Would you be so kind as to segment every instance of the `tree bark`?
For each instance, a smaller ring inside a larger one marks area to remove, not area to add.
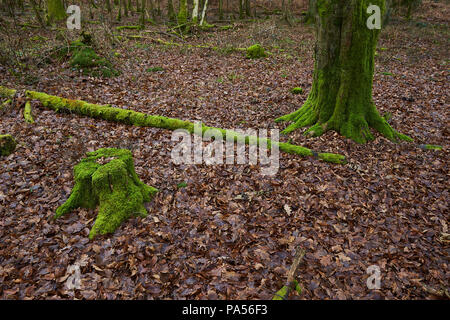
[[[66,14],[62,0],[47,0],[48,20],[49,23],[51,23],[59,21],[65,19],[66,15]]]
[[[193,5],[192,18],[192,22],[195,24],[199,23],[198,22],[199,6],[199,0],[193,0]]]
[[[372,97],[372,88],[374,69],[374,56],[380,29],[369,29],[366,24],[369,15],[366,10],[371,3],[377,5],[384,11],[384,0],[324,0],[318,2],[316,30],[317,40],[315,51],[315,63],[312,88],[304,105],[297,111],[277,119],[276,121],[293,121],[282,133],[288,133],[298,128],[312,126],[304,133],[309,135],[318,136],[329,130],[335,130],[342,135],[359,143],[364,143],[375,138],[368,128],[373,128],[390,140],[396,142],[400,139],[411,140],[410,138],[395,131],[379,113],[374,105]]]

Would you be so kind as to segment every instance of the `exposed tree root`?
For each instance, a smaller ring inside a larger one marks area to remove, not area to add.
[[[75,185],[68,200],[56,210],[55,219],[56,219],[78,207],[94,209],[98,204],[99,210],[97,218],[90,232],[89,236],[90,240],[99,234],[113,233],[120,225],[124,221],[133,216],[147,217],[147,212],[143,204],[151,200],[158,190],[141,182],[134,170],[133,158],[131,152],[125,149],[119,149],[109,148],[87,153],[87,157],[81,160],[79,164],[74,167],[74,171]]]
[[[358,143],[363,144],[374,139],[374,137],[370,130],[371,127],[380,133],[389,140],[396,143],[402,140],[412,142],[411,138],[394,130],[384,118],[380,116],[374,105],[370,106],[365,114],[353,113],[349,115],[343,114],[333,113],[326,121],[322,121],[323,116],[319,111],[319,107],[309,98],[301,108],[290,114],[277,118],[274,122],[281,122],[285,121],[292,122],[282,133],[287,134],[299,128],[311,126],[304,134],[317,137],[330,130],[334,130],[346,137]]]

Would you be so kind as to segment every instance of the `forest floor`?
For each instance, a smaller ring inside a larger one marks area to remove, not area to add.
[[[449,6],[437,2],[437,7],[423,9],[410,21],[395,19],[381,34],[376,62],[373,97],[380,113],[391,112],[393,128],[415,139],[415,143],[393,144],[377,134],[375,141],[360,146],[330,131],[318,138],[306,138],[300,129],[280,139],[317,150],[344,154],[350,163],[346,165],[335,165],[293,155],[281,154],[279,172],[273,177],[260,175],[260,165],[174,165],[171,159],[171,151],[177,143],[171,141],[172,132],[160,129],[135,127],[68,114],[58,114],[33,102],[34,125],[25,123],[20,109],[16,108],[1,117],[0,134],[11,133],[20,143],[15,152],[0,161],[0,299],[46,299],[73,298],[100,299],[270,299],[284,284],[295,250],[299,246],[307,252],[297,275],[304,292],[291,295],[291,299],[413,299],[435,298],[421,287],[420,283],[438,290],[449,287],[448,199],[449,75]],[[272,120],[300,107],[306,99],[312,83],[314,35],[313,29],[300,23],[290,28],[271,19],[249,23],[236,23],[232,29],[198,32],[185,43],[243,47],[259,42],[273,54],[264,59],[248,60],[242,53],[160,45],[143,40],[125,39],[114,48],[113,62],[121,74],[112,78],[95,78],[81,75],[64,61],[41,65],[22,73],[6,65],[0,65],[0,85],[18,89],[29,89],[59,96],[188,120],[200,120],[207,125],[225,128],[285,128]],[[86,153],[102,147],[130,148],[133,152],[137,174],[143,182],[161,190],[148,206],[149,217],[128,219],[114,234],[89,241],[88,234],[96,215],[95,210],[78,209],[57,220],[51,220],[56,208],[66,200],[73,186],[72,168]],[[51,30],[24,28],[21,37],[27,37],[41,53],[56,35]],[[81,288],[73,290],[67,289],[68,267],[75,264],[81,267]],[[380,266],[381,289],[368,290],[366,269],[372,265]],[[418,144],[436,144],[445,147],[441,152],[419,149]],[[149,35],[179,42],[184,40],[159,34]],[[289,90],[301,86],[304,94],[294,95]],[[167,30],[159,26],[148,26],[145,30],[156,31]],[[123,30],[123,34],[138,34],[137,30]],[[152,67],[162,67],[163,71],[149,72]]]

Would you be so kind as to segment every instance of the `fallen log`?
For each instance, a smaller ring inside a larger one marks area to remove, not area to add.
[[[161,128],[171,130],[184,129],[192,134],[196,134],[195,124],[189,121],[161,116],[151,115],[135,111],[112,107],[109,105],[100,105],[88,103],[84,101],[67,99],[50,95],[40,92],[30,91],[26,91],[27,98],[40,101],[42,105],[51,109],[57,112],[67,112],[95,118],[99,118],[104,120],[140,126]],[[302,156],[311,156],[330,163],[345,164],[346,162],[345,156],[331,153],[318,153],[310,149],[300,146],[282,142],[276,142],[268,139],[247,135],[243,135],[235,131],[205,126],[201,124],[201,132],[202,136],[207,130],[217,130],[221,132],[223,136],[233,138],[234,142],[241,142],[250,145],[261,145],[271,149],[272,144],[277,144],[280,151],[290,154],[296,154]]]

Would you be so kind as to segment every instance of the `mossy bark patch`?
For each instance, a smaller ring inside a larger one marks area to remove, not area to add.
[[[15,149],[17,144],[13,137],[11,135],[7,134],[5,135],[0,135],[0,155],[3,156],[7,156],[11,154]]]
[[[133,216],[138,216],[143,217],[147,216],[147,212],[144,206],[144,202],[149,202],[157,192],[157,189],[146,185],[140,180],[135,172],[132,155],[130,151],[125,149],[103,148],[93,152],[89,152],[86,157],[78,164],[74,168],[74,173],[75,185],[68,200],[56,210],[55,219],[56,219],[76,208],[95,208],[99,205],[98,216],[90,232],[89,237],[91,239],[100,234],[104,234],[113,233],[124,221]]]

